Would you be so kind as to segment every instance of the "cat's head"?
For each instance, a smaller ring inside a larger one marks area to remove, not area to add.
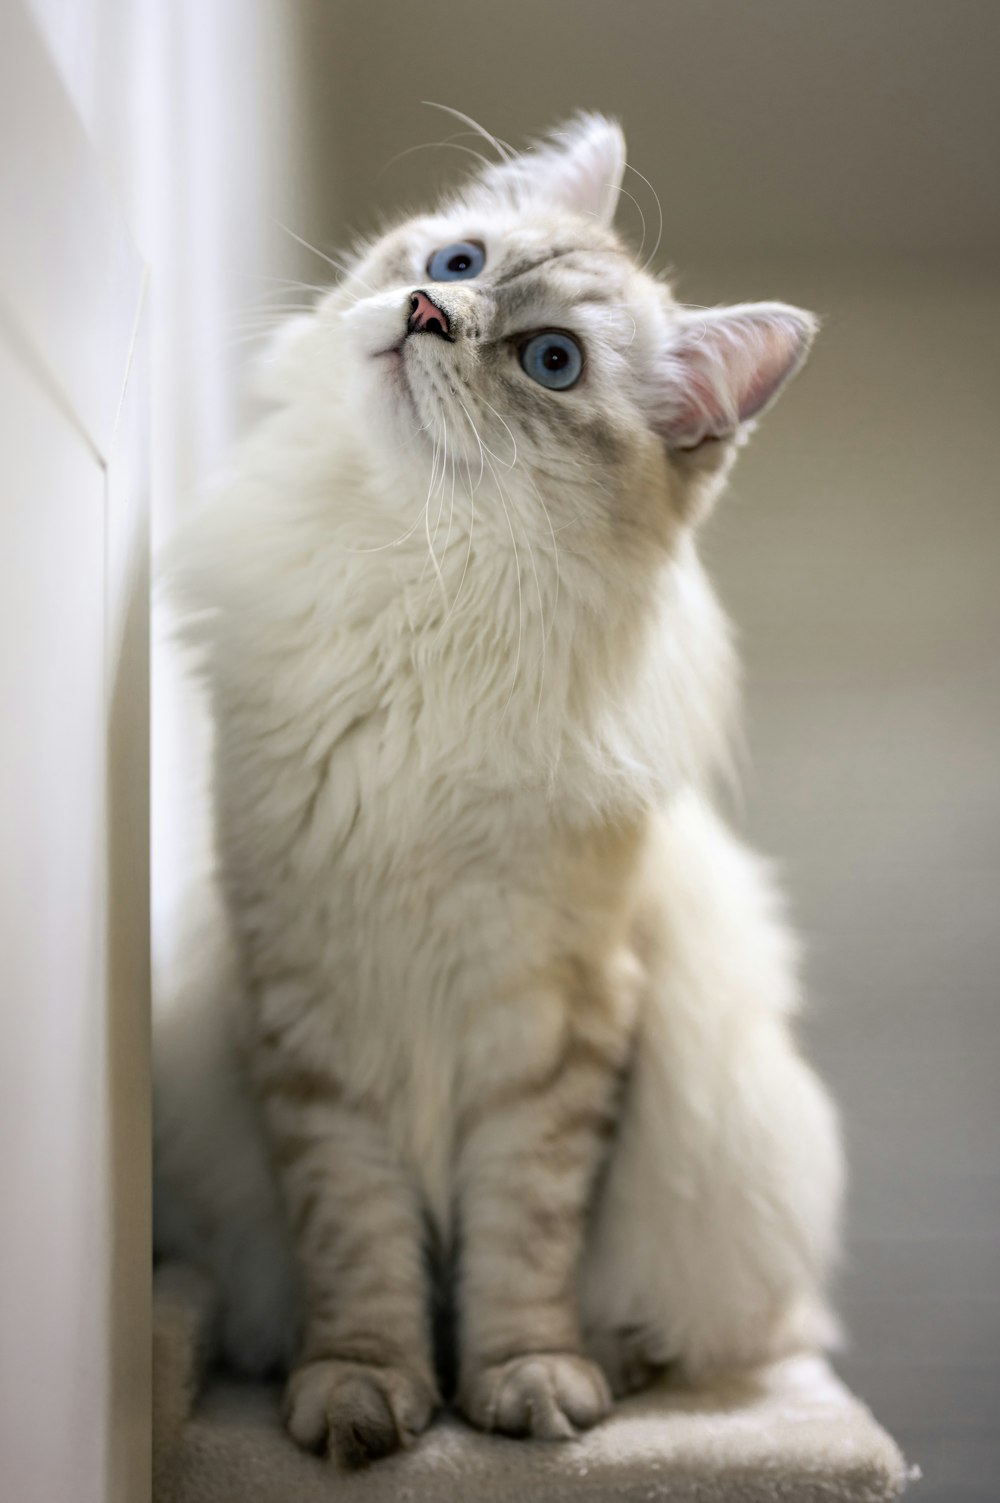
[[[619,126],[597,115],[579,116],[536,148],[486,167],[432,213],[410,219],[363,249],[318,313],[339,363],[334,378],[345,386],[358,438],[418,496],[450,474],[461,491],[483,487],[513,494],[522,526],[589,529],[639,542],[670,538],[679,527],[703,515],[740,440],[803,362],[816,327],[811,315],[777,302],[697,310],[678,305],[667,286],[642,267],[612,229],[626,158]]]

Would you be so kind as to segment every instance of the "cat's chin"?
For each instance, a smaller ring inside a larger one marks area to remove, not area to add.
[[[406,366],[404,353],[401,342],[379,350],[366,353],[359,371],[355,391],[360,400],[360,415],[365,426],[374,419],[381,431],[385,424],[389,434],[398,429],[405,437],[412,432],[414,421],[420,419],[419,408]]]
[[[420,418],[420,409],[408,369],[403,344],[400,344],[383,352],[376,357],[384,374],[384,378],[388,385],[397,411],[405,420],[410,421],[415,417]]]

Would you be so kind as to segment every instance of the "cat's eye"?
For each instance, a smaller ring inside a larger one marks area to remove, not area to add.
[[[433,281],[441,282],[473,278],[481,272],[485,264],[485,248],[476,241],[461,241],[437,250],[431,255],[427,264],[427,274]]]
[[[541,385],[554,390],[566,390],[577,384],[583,369],[583,349],[572,336],[560,331],[544,331],[531,337],[520,347],[519,356],[521,365],[526,374]]]

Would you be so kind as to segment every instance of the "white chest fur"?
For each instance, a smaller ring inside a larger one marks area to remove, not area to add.
[[[334,507],[326,479],[321,497],[241,484],[220,500],[184,551],[190,594],[214,612],[201,630],[217,732],[216,796],[220,854],[229,903],[261,1015],[293,1028],[304,1058],[325,1065],[359,1094],[378,1097],[400,1148],[418,1163],[433,1204],[446,1202],[447,1161],[466,1093],[477,1090],[477,1068],[503,1075],[552,1056],[566,1027],[565,1009],[545,978],[554,963],[575,954],[599,977],[621,969],[620,902],[584,875],[593,869],[615,888],[614,863],[587,846],[593,832],[625,830],[714,754],[725,718],[730,660],[724,624],[691,550],[650,570],[630,597],[602,613],[592,561],[562,564],[561,583],[540,558],[532,580],[481,518],[473,540],[460,503],[433,573],[423,538],[358,550],[353,521],[364,501],[377,521],[377,497]],[[387,544],[397,542],[398,519],[380,523]]]

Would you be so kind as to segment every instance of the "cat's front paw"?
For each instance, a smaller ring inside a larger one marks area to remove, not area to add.
[[[461,1385],[460,1406],[470,1422],[485,1430],[549,1440],[569,1439],[603,1419],[611,1409],[611,1394],[600,1368],[588,1359],[572,1353],[530,1353],[470,1372]]]
[[[331,1359],[308,1362],[293,1371],[286,1386],[284,1402],[285,1421],[290,1434],[306,1450],[323,1451],[347,1465],[357,1467],[410,1445],[427,1428],[437,1403],[437,1393],[429,1380],[409,1370]]]

